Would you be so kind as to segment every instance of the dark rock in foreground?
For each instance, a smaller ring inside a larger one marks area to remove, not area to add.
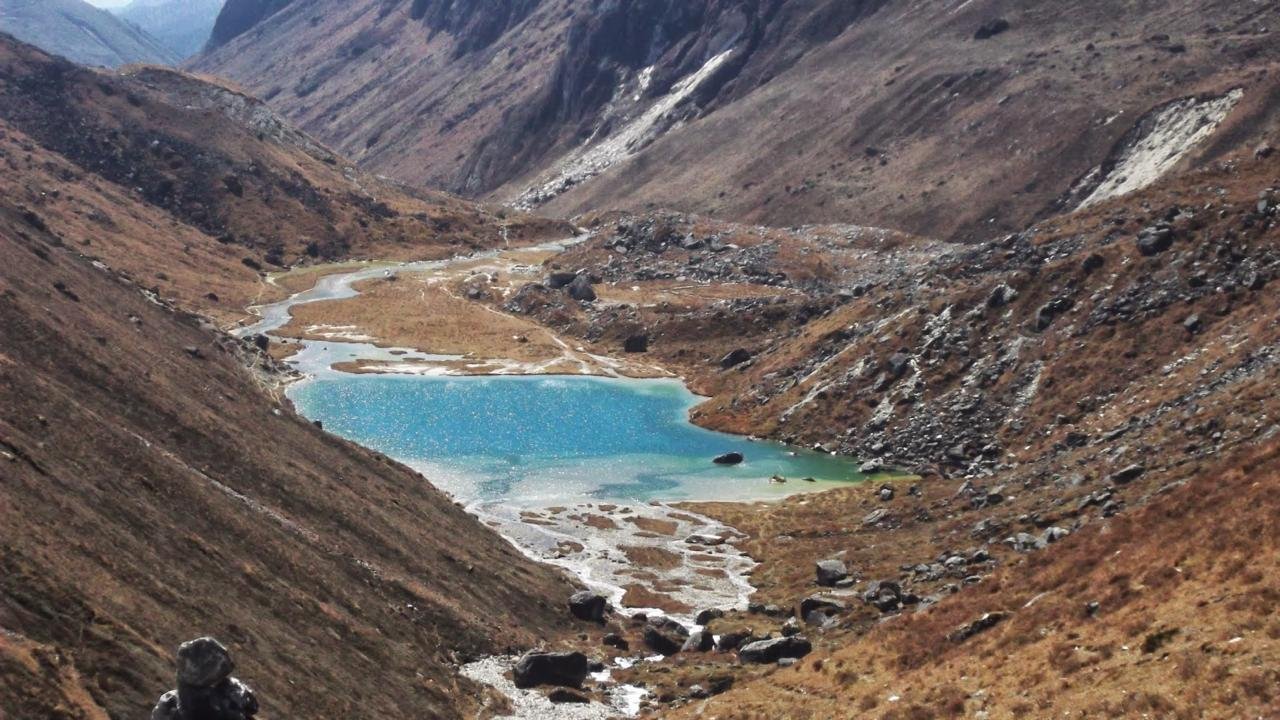
[[[709,632],[702,629],[691,634],[681,647],[681,652],[708,652],[714,648],[714,636]]]
[[[257,714],[259,707],[253,690],[232,675],[234,664],[226,648],[213,638],[204,637],[183,644],[177,652],[177,689],[164,694],[152,711],[151,720],[248,720]]]
[[[545,685],[576,688],[580,686],[589,673],[588,661],[585,655],[579,652],[562,653],[530,652],[520,658],[513,670],[513,679],[516,687],[524,689]]]
[[[1003,18],[996,18],[986,22],[976,31],[974,36],[975,40],[986,40],[1008,31],[1011,27],[1011,23],[1007,20]]]

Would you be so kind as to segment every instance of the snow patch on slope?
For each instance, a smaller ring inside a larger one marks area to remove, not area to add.
[[[530,210],[551,200],[572,188],[602,173],[615,164],[633,156],[660,136],[674,124],[669,115],[688,98],[722,66],[732,53],[730,48],[707,61],[700,69],[683,79],[639,117],[599,143],[571,153],[557,164],[549,179],[524,191],[512,204],[518,209]],[[640,80],[642,86],[647,86],[652,72],[651,68],[642,73]]]
[[[1159,179],[1200,143],[1211,135],[1243,97],[1243,92],[1238,89],[1222,96],[1206,99],[1188,98],[1165,105],[1139,122],[1132,137],[1123,147],[1109,172],[1102,166],[1095,168],[1076,186],[1084,191],[1097,184],[1078,207],[1083,208],[1148,187]]]

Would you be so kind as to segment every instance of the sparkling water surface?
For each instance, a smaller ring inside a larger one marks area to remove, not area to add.
[[[322,421],[325,429],[409,464],[464,502],[535,505],[664,500],[762,499],[862,479],[853,461],[702,429],[688,422],[688,409],[700,400],[676,380],[639,380],[569,376],[434,377],[329,373],[292,386],[288,394],[305,417]],[[717,466],[711,459],[726,452],[741,452],[747,460],[738,466]],[[774,475],[788,479],[784,485],[769,482]]]

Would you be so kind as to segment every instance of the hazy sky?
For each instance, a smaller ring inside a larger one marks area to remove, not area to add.
[[[97,6],[106,8],[122,6],[128,4],[129,0],[87,0],[89,3]]]

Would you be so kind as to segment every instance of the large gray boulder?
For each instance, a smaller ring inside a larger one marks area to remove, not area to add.
[[[567,286],[568,294],[575,300],[582,302],[591,302],[597,300],[597,295],[592,286],[590,278],[586,274],[581,274],[576,276],[572,282]]]
[[[819,586],[832,587],[849,576],[848,568],[844,562],[838,559],[833,558],[820,561],[816,564],[816,581]]]
[[[513,669],[513,679],[516,687],[524,689],[545,685],[578,688],[590,672],[588,658],[581,652],[558,653],[540,652],[530,652],[520,658]]]
[[[187,685],[199,687],[212,687],[231,675],[234,669],[234,665],[226,648],[213,638],[204,637],[181,644],[177,654],[177,681],[179,685]]]
[[[799,618],[811,625],[828,626],[835,616],[843,614],[848,611],[846,604],[838,598],[822,595],[813,595],[802,600],[799,607]]]

